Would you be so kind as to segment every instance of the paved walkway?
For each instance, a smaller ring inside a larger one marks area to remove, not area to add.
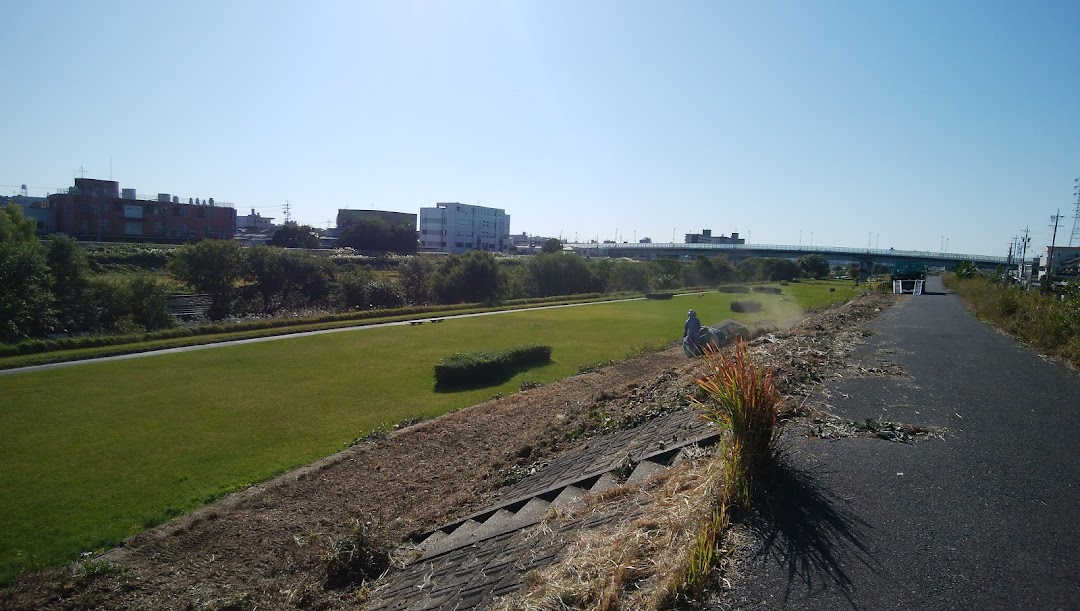
[[[872,325],[877,332],[861,352],[866,356],[884,354],[904,367],[908,377],[846,380],[830,385],[828,402],[833,413],[856,420],[885,417],[893,421],[949,427],[945,440],[931,440],[909,445],[867,438],[828,441],[787,436],[788,462],[765,516],[755,522],[753,544],[733,578],[734,589],[711,605],[715,609],[1080,609],[1080,413],[1080,375],[1045,360],[969,316],[958,298],[944,294],[938,279],[930,279],[938,294],[907,298]]]

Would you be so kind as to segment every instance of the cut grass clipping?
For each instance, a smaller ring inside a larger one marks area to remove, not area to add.
[[[534,366],[546,365],[551,362],[552,346],[534,344],[510,348],[505,350],[458,353],[445,357],[434,366],[435,388],[439,391],[478,388],[499,384],[509,379],[519,372]]]
[[[697,456],[637,486],[625,485],[586,497],[583,507],[550,514],[543,524],[547,532],[565,532],[568,524],[587,519],[616,518],[611,528],[575,528],[563,545],[566,553],[558,564],[527,574],[524,590],[494,602],[493,607],[500,611],[555,611],[569,609],[608,611],[627,609],[654,611],[697,607],[722,553],[721,545],[733,509],[745,508],[759,488],[765,472],[776,462],[775,435],[780,396],[771,372],[750,358],[746,342],[738,340],[732,353],[709,352],[702,358],[706,372],[695,380],[709,397],[697,403],[704,413],[725,432],[725,445],[712,457]],[[642,509],[627,514],[627,506]]]
[[[705,562],[705,568],[693,574],[708,576],[714,555],[693,558],[685,552],[708,530],[714,535],[704,546],[714,551],[723,528],[706,528],[718,520],[727,523],[717,502],[724,497],[722,461],[698,448],[700,454],[637,485],[625,485],[588,495],[581,505],[549,512],[539,531],[555,534],[556,545],[564,550],[558,563],[528,572],[523,589],[493,602],[492,608],[501,611],[563,611],[569,609],[586,609],[591,611],[644,610],[654,611],[686,607],[690,600],[684,585],[689,561]],[[608,526],[597,528],[580,527],[580,521],[611,519]],[[630,506],[641,510],[627,512]]]

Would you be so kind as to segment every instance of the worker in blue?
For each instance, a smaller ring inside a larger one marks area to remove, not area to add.
[[[702,325],[694,309],[690,309],[688,313],[688,317],[684,325],[684,332],[683,337],[687,339],[692,345],[696,353],[699,349],[699,345],[700,333]]]

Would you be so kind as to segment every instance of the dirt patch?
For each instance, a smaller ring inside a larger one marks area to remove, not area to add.
[[[602,432],[632,426],[689,404],[696,361],[687,360],[679,348],[670,348],[509,396],[388,433],[280,477],[225,498],[201,510],[135,536],[94,561],[99,568],[88,573],[85,562],[63,570],[29,576],[0,594],[0,606],[13,609],[145,609],[354,608],[366,597],[365,577],[382,553],[415,534],[425,532],[491,504],[502,486]],[[857,326],[891,302],[888,295],[868,294],[848,303],[813,313],[797,327],[756,339],[755,350],[767,358],[792,407],[832,371],[842,370],[861,336]]]

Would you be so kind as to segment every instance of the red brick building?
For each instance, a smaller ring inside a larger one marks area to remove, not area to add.
[[[74,187],[65,194],[53,194],[48,197],[48,206],[56,212],[55,231],[83,240],[176,243],[196,241],[205,238],[231,239],[236,230],[236,212],[234,208],[209,204],[180,203],[178,198],[159,193],[157,201],[136,199],[134,190],[125,189],[122,198],[118,182],[94,179],[76,178]]]

